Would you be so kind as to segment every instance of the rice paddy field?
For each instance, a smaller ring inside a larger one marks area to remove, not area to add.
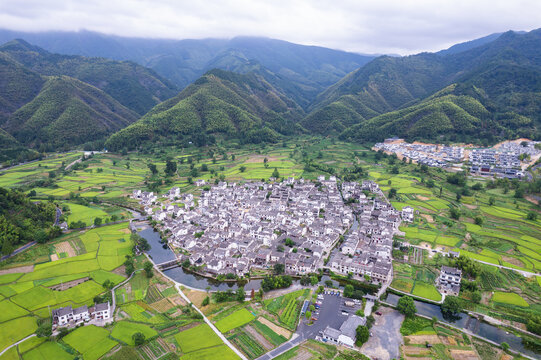
[[[90,224],[98,217],[107,222],[131,217],[131,213],[121,206],[140,206],[128,196],[136,189],[164,193],[174,186],[197,195],[200,190],[192,184],[192,179],[204,179],[211,183],[221,180],[238,181],[268,179],[276,169],[281,177],[316,179],[318,175],[340,174],[354,166],[363,168],[359,179],[375,180],[385,193],[397,190],[391,202],[398,210],[411,205],[416,211],[415,221],[399,228],[404,234],[396,238],[425,248],[421,260],[414,261],[410,250],[408,262],[395,262],[393,288],[434,301],[442,300],[434,284],[440,267],[450,261],[434,253],[456,250],[463,256],[483,262],[477,282],[484,299],[479,304],[467,303],[471,310],[516,323],[540,313],[541,276],[525,277],[513,270],[497,269],[494,265],[541,274],[541,220],[527,220],[527,213],[540,210],[525,199],[515,199],[513,190],[505,191],[500,187],[489,188],[487,178],[468,179],[469,192],[457,200],[458,187],[445,181],[449,172],[439,169],[421,170],[419,166],[390,160],[379,156],[362,145],[312,137],[307,137],[274,145],[244,145],[223,143],[203,148],[162,148],[122,155],[109,153],[97,154],[66,171],[66,166],[81,158],[82,151],[54,155],[44,160],[0,171],[0,187],[19,188],[38,200],[52,199],[64,210],[63,221]],[[49,310],[58,306],[92,304],[94,297],[106,292],[102,285],[109,279],[117,285],[126,278],[120,267],[132,250],[127,223],[65,234],[46,244],[37,245],[0,264],[0,270],[12,269],[12,273],[0,275],[0,350],[37,330],[37,320],[50,317]],[[236,355],[204,324],[193,326],[198,321],[179,299],[176,289],[145,277],[141,271],[116,291],[119,318],[115,325],[105,329],[81,328],[68,335],[59,343],[33,339],[20,344],[14,358],[33,359],[74,357],[77,353],[85,359],[155,359],[151,354],[169,349],[182,359],[236,359]],[[302,290],[264,301],[258,309],[245,304],[212,304],[202,309],[239,350],[252,359],[285,341],[296,326],[302,301],[309,294]],[[328,356],[327,349],[305,344],[290,353],[305,358]],[[131,336],[139,330],[154,340],[135,350]],[[167,159],[177,160],[177,172],[167,178],[164,173]],[[81,279],[85,280],[69,289],[58,291],[52,287]],[[99,346],[89,349],[84,339],[91,339]],[[459,219],[452,219],[451,208],[460,211]],[[155,164],[159,173],[151,174],[148,163]],[[472,294],[465,292],[460,296],[468,301]],[[480,190],[470,189],[476,182],[482,185]],[[137,259],[138,267],[144,259]]]
[[[417,266],[394,261],[393,264],[393,269],[394,275],[391,287],[397,290],[436,302],[441,301],[442,297],[438,290],[436,289],[435,284],[436,275],[434,270],[432,270],[427,266]]]

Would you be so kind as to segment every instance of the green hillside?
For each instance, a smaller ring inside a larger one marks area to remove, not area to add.
[[[21,64],[36,73],[54,76],[66,75],[90,84],[104,91],[123,105],[141,115],[145,113],[158,103],[171,97],[177,93],[177,88],[151,70],[130,61],[115,61],[103,58],[95,58],[54,54],[48,52],[36,46],[31,45],[23,40],[15,40],[0,46],[0,52]]]
[[[455,53],[431,54],[424,53],[400,58],[390,57],[381,57],[345,77],[320,95],[311,112],[302,124],[305,128],[323,134],[330,130],[336,131],[352,125],[351,130],[344,131],[344,137],[374,141],[388,135],[395,135],[412,139],[434,140],[434,136],[445,134],[445,138],[469,141],[472,129],[479,132],[470,139],[475,142],[487,141],[492,142],[515,136],[541,138],[541,29],[524,34],[509,32],[502,34],[495,40],[467,50]],[[471,107],[466,105],[463,96],[471,97],[468,102],[478,102],[484,109],[482,116],[470,113]],[[459,97],[444,98],[436,94],[451,84],[456,84],[452,92]]]
[[[519,136],[528,136],[534,129],[534,125],[531,119],[512,112],[495,115],[491,110],[492,105],[482,90],[473,88],[465,89],[461,86],[453,84],[418,104],[403,109],[390,112],[359,123],[347,129],[341,134],[341,138],[363,142],[369,142],[380,141],[387,137],[398,135],[409,140],[430,140],[437,139],[451,141],[464,141],[468,142],[493,141],[497,135],[502,135],[507,138],[513,138]]]
[[[44,82],[40,75],[22,66],[5,54],[0,51],[0,124],[2,124],[11,114],[38,94]]]
[[[137,119],[137,115],[100,90],[78,80],[65,76],[49,78],[37,96],[31,101],[19,109],[3,124],[3,128],[23,144],[37,148],[41,145],[46,148],[68,149],[76,145],[100,139],[128,125]]]
[[[282,134],[291,134],[297,130],[296,122],[302,117],[302,110],[297,104],[267,82],[260,76],[253,73],[243,75],[221,70],[212,70],[188,87],[175,97],[155,107],[136,123],[111,136],[105,144],[109,149],[132,148],[147,140],[165,138],[181,139],[186,138],[198,144],[202,144],[212,140],[212,135],[219,134],[228,137],[235,137],[248,142],[274,141]]]

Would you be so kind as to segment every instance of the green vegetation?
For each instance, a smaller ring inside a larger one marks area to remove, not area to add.
[[[295,329],[300,313],[303,301],[308,296],[310,291],[308,289],[304,290],[300,290],[272,299],[268,299],[263,302],[266,310],[278,316],[279,322],[287,328],[293,330]]]
[[[400,331],[403,336],[414,335],[424,335],[435,334],[432,322],[429,320],[421,317],[415,316],[409,316],[411,317],[406,317],[401,326]]]
[[[494,302],[501,303],[510,304],[524,307],[528,307],[529,305],[521,296],[515,293],[507,293],[496,291],[493,296],[491,300]]]
[[[223,333],[225,333],[233,329],[243,325],[251,321],[255,318],[253,314],[245,308],[239,310],[216,322],[215,326]]]
[[[34,240],[43,243],[58,235],[59,231],[53,227],[56,211],[54,204],[47,202],[33,203],[27,195],[19,191],[0,188],[0,245],[2,254],[9,254],[17,247],[27,242]]]
[[[115,346],[117,342],[109,338],[109,332],[104,329],[92,325],[86,326],[77,329],[62,339],[65,342],[82,354],[85,360],[96,360],[105,354]]]
[[[111,337],[119,340],[129,345],[134,345],[134,341],[133,336],[136,333],[141,333],[148,339],[153,337],[157,335],[156,331],[150,327],[146,325],[127,321],[118,321],[115,325],[111,333]]]
[[[175,97],[158,105],[134,124],[118,132],[109,138],[106,144],[110,149],[133,148],[146,141],[167,136],[180,139],[189,138],[199,146],[215,142],[214,138],[205,134],[223,134],[241,139],[249,143],[272,142],[278,140],[280,134],[290,134],[295,131],[294,121],[299,118],[302,111],[295,102],[291,100],[259,76],[252,73],[242,75],[220,70],[211,70]],[[266,96],[276,98],[274,103],[265,102]],[[259,92],[248,92],[254,88]]]
[[[181,349],[183,353],[190,353],[201,349],[213,347],[222,344],[221,340],[213,331],[207,324],[202,324],[187,330],[181,332],[174,336]]]
[[[50,359],[69,360],[73,359],[73,355],[70,354],[63,349],[58,343],[52,342],[47,342],[33,349],[23,355],[23,360],[46,360]]]

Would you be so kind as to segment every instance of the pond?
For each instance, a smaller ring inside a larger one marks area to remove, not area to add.
[[[418,313],[430,317],[435,317],[443,323],[447,323],[459,328],[469,330],[469,331],[482,337],[500,344],[505,341],[509,345],[511,349],[539,359],[539,355],[530,350],[525,348],[520,337],[501,329],[497,327],[481,321],[462,312],[456,319],[451,320],[444,318],[440,308],[440,306],[415,300],[414,301]],[[399,302],[400,296],[393,294],[389,294],[387,297],[386,302],[395,305]]]

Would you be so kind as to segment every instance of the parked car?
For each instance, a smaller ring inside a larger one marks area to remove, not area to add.
[[[379,316],[383,315],[382,314],[381,312],[377,311],[374,313]]]
[[[312,317],[311,320],[313,321],[317,321],[317,318],[316,317]]]

